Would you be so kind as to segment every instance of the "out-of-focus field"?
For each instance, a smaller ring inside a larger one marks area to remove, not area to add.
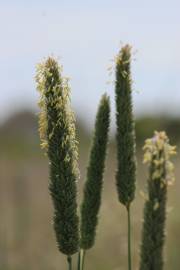
[[[37,118],[35,114],[24,112],[14,116],[0,127],[0,215],[1,219],[0,224],[0,270],[61,270],[66,269],[65,257],[57,251],[54,234],[51,223],[52,217],[52,206],[50,197],[48,193],[48,161],[39,148],[39,140],[37,130]],[[116,153],[113,139],[109,146],[108,155],[103,194],[96,244],[94,248],[87,253],[86,266],[87,270],[93,269],[102,270],[122,270],[127,269],[127,241],[126,210],[118,203],[115,185]],[[152,135],[154,129],[166,129],[168,134],[172,138],[172,142],[178,144],[180,140],[180,119],[169,119],[160,117],[155,119],[145,118],[137,121],[138,159],[138,170],[136,199],[132,206],[133,238],[133,258],[134,270],[138,269],[140,240],[141,236],[142,215],[144,200],[140,194],[140,190],[145,190],[147,175],[147,168],[142,163],[142,147],[144,138]],[[180,258],[179,254],[180,246],[180,213],[179,209],[180,199],[180,158],[179,153],[175,159],[176,171],[176,182],[174,186],[169,189],[167,229],[167,236],[165,252],[166,264],[165,270],[180,270]],[[85,178],[85,172],[88,156],[88,151],[90,143],[90,135],[86,130],[81,123],[78,123],[78,135],[80,142],[80,160],[81,178],[79,182],[79,200],[81,199],[82,185]]]

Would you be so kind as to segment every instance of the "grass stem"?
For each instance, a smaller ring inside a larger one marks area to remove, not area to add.
[[[127,206],[128,222],[128,270],[131,270],[132,269],[131,264],[131,222],[130,209],[130,205]]]
[[[85,255],[85,251],[86,250],[82,249],[79,251],[78,258],[78,270],[83,270],[84,269]]]
[[[68,268],[68,270],[72,270],[72,257],[71,256],[67,256]]]
[[[84,270],[85,257],[86,251],[82,249],[81,252],[81,270]]]

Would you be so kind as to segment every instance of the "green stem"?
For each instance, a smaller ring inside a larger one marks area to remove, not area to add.
[[[67,256],[68,268],[68,270],[72,270],[72,260],[71,256]]]
[[[84,269],[85,255],[85,251],[86,250],[82,249],[79,251],[78,258],[78,270],[83,270]]]
[[[128,222],[128,270],[129,270],[133,269],[131,267],[131,224],[130,209],[130,205],[127,206]]]
[[[81,270],[84,270],[85,257],[86,251],[84,250],[82,250],[82,266]]]
[[[78,253],[78,264],[77,269],[80,270],[82,269],[80,269],[81,261],[80,250]]]

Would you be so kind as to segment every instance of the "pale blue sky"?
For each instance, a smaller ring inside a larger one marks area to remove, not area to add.
[[[35,75],[35,64],[45,57],[52,54],[58,57],[64,66],[64,73],[71,78],[73,106],[78,113],[90,119],[94,118],[96,108],[101,95],[105,90],[112,98],[112,105],[113,101],[114,91],[112,85],[105,84],[109,79],[107,69],[111,60],[119,49],[121,42],[132,44],[136,52],[132,68],[133,73],[135,110],[137,114],[161,112],[180,114],[180,15],[180,1],[164,1],[160,0],[144,1],[121,0],[85,1],[80,0],[72,1],[40,1],[0,0],[0,31],[1,35],[0,48],[0,57],[1,61],[0,68],[1,79],[0,120],[21,106],[36,108],[38,95],[35,89],[34,75]]]

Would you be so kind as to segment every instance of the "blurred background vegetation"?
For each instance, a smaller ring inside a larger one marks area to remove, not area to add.
[[[38,124],[37,113],[29,111],[20,111],[7,119],[0,127],[0,211],[1,215],[0,230],[0,270],[20,270],[24,269],[29,270],[48,270],[65,269],[65,258],[57,251],[52,224],[52,206],[48,190],[48,161],[41,151],[39,145]],[[87,270],[93,269],[104,270],[119,270],[127,269],[126,264],[126,249],[127,249],[125,209],[118,203],[115,185],[116,153],[116,148],[114,139],[115,135],[112,131],[109,147],[106,172],[105,177],[102,208],[101,209],[96,244],[94,248],[88,252],[87,263]],[[176,117],[168,117],[162,115],[158,116],[145,116],[136,119],[137,145],[138,167],[138,177],[136,197],[132,210],[133,218],[133,261],[135,265],[134,270],[138,269],[140,236],[142,220],[142,213],[144,201],[140,194],[140,190],[145,190],[147,175],[147,168],[142,163],[142,148],[145,138],[152,136],[154,130],[165,130],[171,139],[172,144],[180,144],[180,118]],[[176,171],[176,182],[174,186],[169,189],[168,211],[166,249],[165,247],[166,265],[165,269],[180,270],[180,265],[179,251],[180,249],[180,235],[179,231],[180,225],[179,198],[180,182],[179,183],[180,171],[180,157],[179,153],[175,159]],[[84,179],[89,147],[90,145],[91,132],[82,120],[77,120],[77,135],[79,139],[79,145],[80,157],[79,161],[81,173],[81,178],[79,182],[79,201],[81,198],[82,186]]]
[[[114,78],[106,72],[107,66],[114,64],[110,60],[117,54],[122,42],[133,45],[132,78],[134,82],[134,93],[140,90],[141,94],[133,96],[135,112],[138,116],[136,122],[138,167],[136,199],[132,206],[133,218],[133,261],[135,265],[134,270],[138,269],[138,264],[140,237],[144,200],[140,194],[140,190],[145,190],[147,175],[147,167],[142,164],[142,148],[145,138],[152,136],[154,130],[166,130],[172,144],[180,145],[180,112],[179,108],[180,94],[180,72],[180,36],[179,32],[180,20],[179,12],[180,8],[180,0],[169,1],[159,0],[146,1],[142,0],[134,1],[105,0],[101,1],[90,0],[64,1],[33,0],[29,1],[17,0],[1,1],[0,18],[1,39],[0,46],[0,56],[1,62],[0,69],[1,79],[0,120],[0,270],[62,270],[66,269],[65,257],[57,251],[52,224],[52,205],[48,190],[48,161],[39,146],[37,107],[38,94],[35,90],[35,64],[53,53],[64,67],[64,75],[71,76],[72,104],[78,114],[77,129],[79,140],[81,178],[79,182],[79,201],[81,196],[90,143],[92,122],[94,118],[97,104],[102,93],[106,90],[114,101],[114,85],[105,83]],[[87,263],[87,270],[93,269],[100,270],[123,270],[127,269],[126,211],[118,202],[115,184],[116,154],[115,136],[112,125],[111,139],[109,147],[103,194],[103,200],[96,244],[94,248],[88,252]],[[169,189],[166,253],[166,269],[180,270],[180,213],[179,209],[180,177],[180,153],[175,159],[176,172],[176,184]],[[114,107],[111,108],[114,122]],[[26,108],[33,108],[27,112]]]

